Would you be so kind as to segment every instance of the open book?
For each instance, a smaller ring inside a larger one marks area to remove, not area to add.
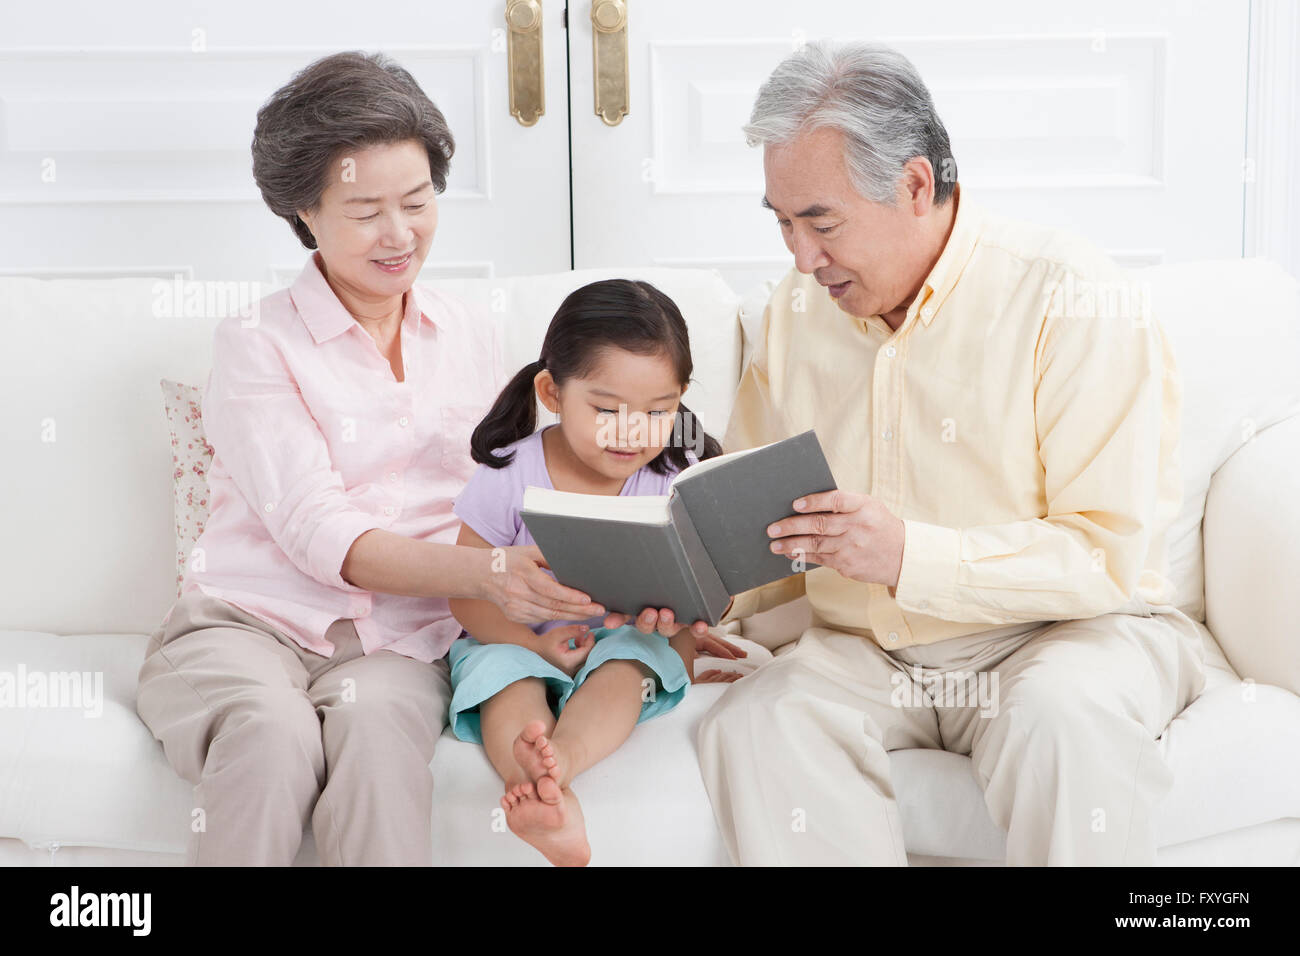
[[[647,607],[672,609],[677,621],[718,623],[731,596],[816,566],[805,562],[797,566],[795,556],[771,552],[767,526],[794,513],[792,502],[800,496],[836,489],[836,484],[814,430],[778,442],[713,458],[685,468],[672,479],[668,496],[623,496],[578,494],[528,486],[523,497],[521,516],[560,583],[583,591],[610,611],[635,614]]]

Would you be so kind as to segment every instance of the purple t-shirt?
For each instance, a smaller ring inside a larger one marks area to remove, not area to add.
[[[516,452],[513,461],[504,468],[496,469],[480,464],[454,502],[453,510],[463,523],[494,547],[536,544],[522,520],[521,511],[524,489],[529,485],[554,490],[545,462],[542,438],[543,431],[557,426],[551,425],[511,444],[493,451],[499,455],[508,450]],[[645,465],[627,478],[619,496],[667,495],[673,475],[659,475]],[[603,617],[596,617],[583,622],[552,621],[533,626],[534,632],[539,634],[567,623],[585,623],[594,629],[603,625]],[[687,460],[693,463],[697,458],[687,450]]]

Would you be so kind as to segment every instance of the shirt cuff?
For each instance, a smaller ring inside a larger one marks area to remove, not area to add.
[[[719,626],[724,625],[751,615],[757,604],[757,596],[754,589],[735,596],[730,609],[719,621]]]
[[[934,615],[939,608],[951,605],[954,600],[958,568],[960,563],[960,530],[904,519],[905,539],[902,563],[894,598],[899,605],[908,610]]]
[[[342,564],[351,546],[360,535],[369,530],[382,528],[381,524],[372,515],[359,511],[347,511],[329,518],[321,523],[313,535],[308,549],[307,566],[312,576],[323,583],[351,593],[365,593],[366,589],[350,584],[341,575]]]

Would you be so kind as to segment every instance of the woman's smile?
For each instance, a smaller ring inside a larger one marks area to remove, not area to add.
[[[401,256],[387,259],[378,259],[370,260],[379,268],[389,274],[399,274],[406,270],[414,255],[414,250]]]

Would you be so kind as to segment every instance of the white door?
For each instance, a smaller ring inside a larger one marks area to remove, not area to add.
[[[352,49],[384,50],[410,70],[447,118],[457,145],[426,276],[484,276],[559,271],[570,268],[566,49],[562,2],[542,2],[546,112],[534,126],[521,127],[508,110],[505,0],[394,0],[368,5],[349,0],[239,0],[194,4],[163,0],[68,0],[55,4],[5,3],[0,9],[0,273],[74,277],[143,275],[284,283],[296,274],[307,255],[287,225],[266,210],[251,180],[249,148],[257,107],[295,71],[323,54]]]
[[[949,131],[963,189],[997,212],[1073,230],[1095,240],[1127,265],[1241,255],[1248,18],[1248,1],[1095,0],[1086,4],[1044,4],[1035,0],[941,0],[921,7],[878,0],[750,0],[744,4],[673,0],[626,0],[631,112],[615,127],[600,121],[593,108],[591,0],[570,0],[575,267],[645,264],[717,267],[742,295],[759,280],[783,274],[792,264],[771,213],[758,206],[763,190],[761,150],[746,147],[741,130],[760,84],[779,60],[802,42],[825,37],[887,41],[913,60],[927,83]]]

